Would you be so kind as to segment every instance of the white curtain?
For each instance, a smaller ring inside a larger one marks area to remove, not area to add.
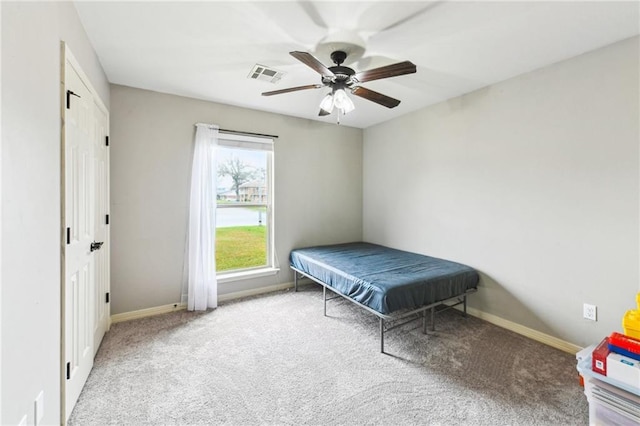
[[[195,143],[192,170],[189,213],[187,257],[187,310],[204,310],[217,307],[217,289],[215,255],[215,229],[216,187],[216,174],[215,159],[218,136],[218,126],[206,124],[196,124]]]

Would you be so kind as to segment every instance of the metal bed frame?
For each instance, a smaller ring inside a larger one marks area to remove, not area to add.
[[[427,310],[431,310],[431,331],[435,330],[435,319],[436,307],[445,306],[437,311],[440,312],[452,308],[461,304],[463,305],[463,316],[467,317],[467,295],[476,292],[477,288],[468,289],[465,293],[409,311],[403,311],[394,315],[383,314],[339,292],[331,286],[308,274],[292,266],[289,267],[294,271],[294,288],[297,293],[298,287],[298,276],[306,277],[319,284],[323,287],[324,316],[327,316],[326,311],[327,301],[338,298],[337,296],[328,299],[326,292],[327,288],[339,296],[342,297],[375,315],[379,318],[380,349],[380,353],[384,353],[384,333],[413,321],[422,316],[422,330],[423,334],[427,334]],[[394,322],[404,319],[411,316],[417,316],[414,318],[385,328],[385,321]],[[455,302],[452,304],[447,304],[451,302]]]

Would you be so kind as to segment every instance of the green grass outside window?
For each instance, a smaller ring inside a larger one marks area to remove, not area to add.
[[[263,266],[266,266],[266,226],[238,226],[232,227],[216,228],[216,272]]]

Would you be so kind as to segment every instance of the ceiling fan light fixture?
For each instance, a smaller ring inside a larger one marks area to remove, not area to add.
[[[332,93],[328,93],[323,99],[320,104],[320,109],[324,111],[328,114],[329,114],[333,111],[334,105],[334,97]]]
[[[334,93],[334,101],[335,107],[341,110],[342,114],[346,114],[354,110],[355,106],[352,101],[348,96],[344,89],[337,89]]]

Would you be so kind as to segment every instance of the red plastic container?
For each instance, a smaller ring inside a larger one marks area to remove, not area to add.
[[[640,355],[640,340],[617,332],[613,332],[609,337],[609,344],[614,345],[634,354]]]
[[[635,360],[640,362],[640,340],[618,333],[614,332],[609,337],[609,341],[608,346],[611,352],[616,353]]]
[[[609,337],[605,337],[592,352],[592,369],[593,371],[606,376],[607,374],[607,357],[610,352],[608,345],[609,341]]]

